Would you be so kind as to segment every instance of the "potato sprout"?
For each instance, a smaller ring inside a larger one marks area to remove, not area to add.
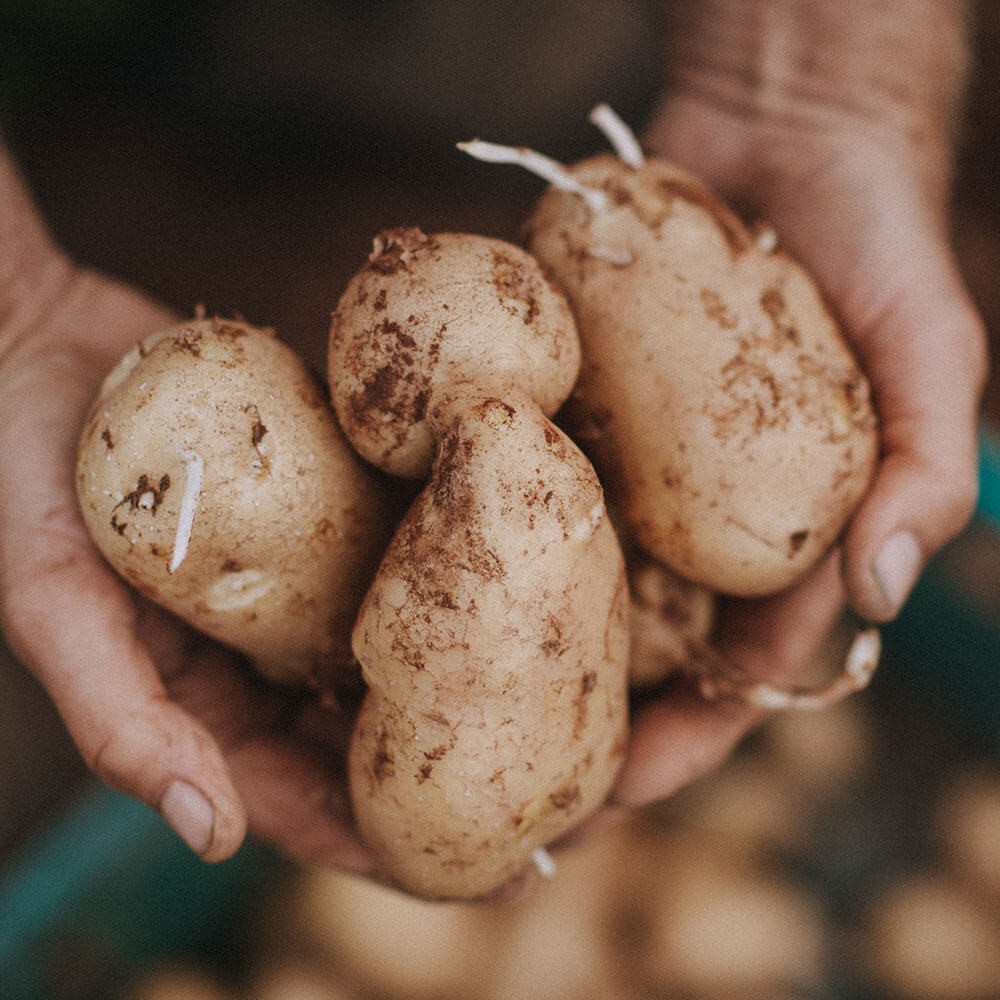
[[[172,557],[168,570],[171,574],[176,572],[185,558],[193,527],[194,518],[201,495],[204,470],[204,461],[198,453],[190,450],[184,450],[181,455],[185,465],[186,477],[185,485],[178,514],[176,534],[172,552]]]

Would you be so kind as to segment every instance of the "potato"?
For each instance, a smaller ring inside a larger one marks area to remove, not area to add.
[[[631,646],[629,680],[632,688],[650,688],[679,672],[697,675],[701,656],[709,647],[711,633],[716,617],[715,595],[708,589],[680,578],[640,551],[629,554],[628,564],[631,598]]]
[[[543,414],[560,400],[534,394],[537,358],[555,358],[570,369],[545,382],[570,388],[577,358],[571,315],[558,294],[547,290],[538,264],[499,241],[457,234],[431,237],[410,233],[405,264],[365,268],[347,287],[331,325],[331,392],[351,440],[369,441],[371,425],[385,431],[380,461],[395,470],[411,417],[434,444],[431,475],[399,526],[360,610],[353,645],[369,688],[355,729],[348,766],[358,827],[392,879],[417,896],[466,899],[489,894],[530,865],[534,853],[591,814],[607,796],[623,758],[627,726],[628,595],[621,550],[605,510],[600,482],[580,450]],[[360,298],[389,304],[406,293],[413,315],[435,318],[408,326],[404,351],[397,332],[386,335],[357,304]],[[386,407],[381,393],[350,393],[346,385],[422,385],[418,407]],[[388,238],[377,241],[373,262],[383,259]],[[496,260],[504,261],[504,281],[497,281]],[[439,316],[455,315],[442,331]]]
[[[829,309],[807,273],[787,255],[755,236],[693,176],[655,158],[630,167],[613,155],[597,155],[568,169],[568,176],[596,199],[550,186],[526,221],[526,244],[570,298],[584,351],[581,373],[567,410],[568,428],[589,454],[637,543],[681,576],[721,593],[750,597],[780,591],[798,579],[831,547],[868,485],[877,455],[876,423],[868,386]]]
[[[1000,910],[1000,776],[995,767],[978,765],[953,777],[936,804],[933,817],[935,838],[956,875]]]
[[[497,943],[489,980],[476,995],[481,1000],[623,1000],[637,995],[631,991],[627,972],[631,959],[620,938],[619,928],[627,894],[621,890],[627,856],[619,851],[623,836],[605,836],[558,852],[554,874],[501,909],[507,924]]]
[[[1000,921],[970,891],[943,873],[917,870],[896,880],[879,892],[862,918],[859,936],[859,966],[881,996],[911,1000],[985,1000],[996,997],[1000,979]]]
[[[302,962],[277,958],[271,961],[256,974],[248,989],[243,995],[243,1000],[364,1000],[361,994],[346,986],[328,970]]]
[[[355,615],[392,528],[386,490],[356,456],[337,427],[323,389],[292,350],[268,332],[242,322],[203,319],[177,325],[153,335],[127,355],[108,376],[89,415],[80,440],[77,475],[79,504],[92,538],[113,567],[142,592],[209,635],[249,655],[266,676],[288,682],[356,671],[348,642]]]
[[[733,849],[766,857],[776,852],[804,853],[814,832],[814,824],[818,812],[815,800],[799,797],[784,775],[777,771],[770,761],[743,749],[710,774],[686,787],[659,808],[669,817],[678,818],[688,830],[733,844]],[[786,717],[804,718],[800,713],[785,713]],[[812,712],[807,719],[816,718]]]
[[[393,475],[424,478],[434,454],[434,443],[424,417],[433,388],[460,380],[472,381],[485,392],[504,393],[513,383],[526,389],[550,417],[571,390],[579,368],[579,343],[565,298],[547,281],[538,265],[520,248],[505,242],[453,233],[427,235],[412,227],[381,232],[366,266],[352,280],[334,312],[330,343],[331,393],[340,424],[361,455]],[[493,325],[505,327],[507,335],[499,340],[488,333]],[[483,336],[465,335],[462,330],[479,331]]]
[[[366,996],[405,997],[409,1000],[448,1000],[452,998],[480,996],[490,974],[493,943],[498,922],[498,910],[471,903],[438,903],[419,899],[351,873],[318,867],[305,867],[289,882],[281,920],[282,939],[270,946],[271,957],[299,949],[314,963],[335,970],[341,987]]]
[[[714,837],[704,829],[663,830],[644,886],[636,889],[647,897],[646,933],[633,958],[649,996],[782,996],[785,992],[812,995],[824,975],[830,931],[818,902],[777,869],[770,869],[731,841]]]
[[[582,455],[527,402],[512,396],[469,403],[471,413],[451,416],[430,481],[402,522],[360,611],[354,646],[370,688],[355,729],[349,766],[355,814],[366,839],[403,885],[422,895],[445,897],[487,894],[523,870],[535,849],[555,839],[593,811],[606,798],[623,757],[626,736],[627,600],[617,540],[602,513],[600,485]]]
[[[145,969],[125,985],[122,991],[123,1000],[236,1000],[234,993],[224,985],[217,976],[191,961],[179,960],[155,965]]]

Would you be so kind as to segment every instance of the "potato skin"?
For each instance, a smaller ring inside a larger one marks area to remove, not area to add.
[[[594,462],[609,494],[641,546],[685,578],[722,593],[748,597],[780,591],[795,581],[830,548],[870,482],[877,455],[877,428],[868,385],[827,306],[804,270],[786,254],[759,247],[748,229],[694,177],[653,158],[631,170],[611,155],[600,155],[570,168],[580,182],[607,192],[608,209],[594,213],[576,196],[550,188],[539,200],[526,223],[526,246],[548,269],[570,300],[584,350],[581,374],[567,409],[567,425]]]
[[[699,658],[710,646],[711,633],[717,616],[715,594],[706,588],[681,579],[660,563],[640,551],[633,551],[626,556],[631,597],[630,631],[631,645],[629,682],[633,689],[651,688],[680,672],[691,673],[697,669]]]
[[[532,851],[574,827],[605,800],[623,760],[627,727],[628,597],[621,549],[604,508],[601,486],[583,454],[520,392],[499,400],[470,388],[444,396],[429,416],[441,441],[431,476],[398,529],[358,616],[353,644],[369,687],[354,733],[349,760],[351,794],[359,829],[393,880],[412,893],[431,898],[473,898],[489,894],[530,864]]]
[[[284,682],[314,680],[357,672],[348,643],[354,617],[391,530],[386,490],[350,449],[336,425],[322,386],[292,350],[269,332],[241,322],[207,319],[180,324],[153,335],[126,356],[108,376],[85,424],[79,444],[77,479],[79,505],[92,538],[113,567],[139,590],[207,634],[249,655],[265,675]],[[203,461],[203,481],[185,556],[173,572],[179,513],[193,454]]]
[[[535,260],[519,247],[501,240],[461,233],[426,234],[415,228],[402,228],[379,233],[367,264],[352,278],[341,297],[331,323],[329,359],[331,396],[340,425],[363,457],[394,475],[423,479],[432,461],[434,443],[424,418],[436,390],[459,380],[474,382],[484,390],[502,395],[512,383],[524,387],[550,416],[569,394],[579,368],[579,343],[566,299],[547,279]]]

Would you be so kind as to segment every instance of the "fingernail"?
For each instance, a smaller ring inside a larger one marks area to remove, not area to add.
[[[211,845],[214,821],[214,810],[212,805],[197,788],[184,780],[175,780],[168,788],[160,803],[160,812],[166,822],[199,857],[206,853]]]
[[[923,560],[921,550],[914,536],[907,531],[899,531],[889,537],[883,544],[875,559],[874,574],[885,601],[887,612],[894,615],[902,606],[914,585],[920,572]]]

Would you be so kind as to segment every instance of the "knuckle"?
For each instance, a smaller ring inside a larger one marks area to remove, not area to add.
[[[954,533],[958,532],[969,522],[975,511],[979,493],[977,479],[974,475],[968,477],[955,487],[952,492],[951,503],[948,513],[951,527]]]
[[[89,741],[79,747],[87,767],[102,781],[109,786],[130,792],[130,784],[128,763],[134,755],[130,753],[121,731],[116,728],[104,733],[94,741]]]
[[[104,725],[95,732],[78,732],[78,743],[84,760],[90,770],[107,785],[149,801],[160,784],[163,771],[170,768],[179,736],[173,733],[162,718],[161,699],[154,698],[139,709],[102,719]]]

